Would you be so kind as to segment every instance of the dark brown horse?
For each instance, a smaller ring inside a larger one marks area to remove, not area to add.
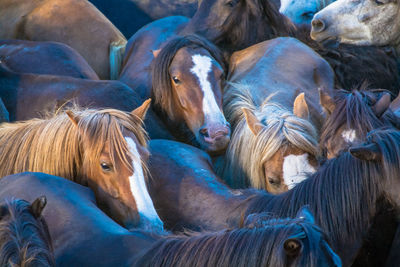
[[[16,266],[33,267],[37,266],[46,267],[55,266],[52,243],[47,225],[41,214],[46,204],[46,198],[43,196],[38,198],[31,204],[25,200],[17,199],[6,199],[0,206],[1,213],[0,226],[0,262],[1,266]]]
[[[222,88],[225,75],[222,57],[218,49],[204,38],[197,36],[190,36],[178,37],[170,32],[160,35],[156,35],[145,27],[131,38],[129,42],[120,79],[140,94],[143,99],[147,98],[151,95],[154,102],[153,108],[157,115],[162,119],[169,130],[181,141],[194,144],[212,153],[224,151],[230,139],[230,128],[222,112]]]
[[[298,208],[306,204],[310,205],[310,209],[316,216],[316,222],[321,228],[330,233],[330,239],[335,250],[341,257],[345,266],[353,262],[362,244],[374,217],[379,211],[379,202],[385,198],[394,203],[397,211],[399,206],[398,194],[398,180],[400,168],[400,132],[393,130],[373,132],[368,138],[368,144],[351,148],[351,154],[347,152],[342,154],[337,158],[328,161],[318,171],[286,193],[278,195],[273,195],[253,190],[231,190],[219,182],[212,170],[209,158],[204,155],[198,159],[199,152],[194,148],[178,143],[163,141],[150,141],[150,148],[151,155],[149,168],[153,178],[150,189],[155,206],[166,225],[179,226],[196,226],[201,228],[214,230],[233,225],[237,225],[244,214],[263,212],[272,212],[284,217],[293,216]],[[376,262],[386,258],[383,254],[381,259],[377,255]],[[392,243],[390,238],[387,242]]]
[[[341,266],[340,259],[332,250],[326,241],[326,237],[319,228],[314,225],[314,218],[308,210],[303,208],[296,215],[295,219],[279,219],[263,216],[254,215],[249,217],[240,229],[234,229],[224,230],[213,233],[193,233],[188,236],[164,236],[159,236],[156,232],[134,229],[130,232],[116,224],[96,207],[93,194],[86,188],[61,178],[39,173],[24,173],[6,177],[0,180],[0,197],[16,196],[30,200],[35,198],[38,192],[46,194],[48,203],[43,215],[47,222],[53,242],[57,266],[255,266],[268,266],[272,267],[295,266],[328,266],[337,267]]]
[[[16,72],[42,74],[63,75],[78,78],[83,78],[97,80],[99,79],[97,75],[94,71],[88,64],[83,57],[74,50],[65,44],[53,42],[38,42],[19,40],[0,40],[0,59],[7,67]]]

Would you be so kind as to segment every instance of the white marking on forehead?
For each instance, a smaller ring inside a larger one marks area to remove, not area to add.
[[[306,179],[308,174],[313,173],[316,171],[314,167],[309,164],[308,159],[308,154],[306,153],[301,155],[289,155],[284,158],[283,167],[283,176],[285,184],[287,185],[289,190],[293,188],[297,184],[301,182]]]
[[[126,137],[125,139],[128,145],[128,147],[133,157],[132,161],[134,173],[129,178],[131,192],[135,200],[139,215],[140,215],[140,227],[145,229],[152,230],[163,231],[163,223],[159,217],[155,209],[151,198],[148,192],[145,181],[142,166],[140,160],[140,155],[137,149],[135,142],[130,137]]]
[[[208,79],[208,75],[212,68],[212,60],[210,57],[197,54],[192,56],[192,60],[195,65],[189,70],[196,75],[199,81],[202,90],[204,95],[202,104],[203,110],[205,117],[205,123],[209,120],[213,120],[216,122],[221,122],[225,123],[226,121],[217,103],[216,102],[214,92],[212,91],[211,84]]]
[[[343,131],[342,134],[343,139],[348,143],[353,143],[356,138],[356,131],[354,129],[350,129],[350,130]]]

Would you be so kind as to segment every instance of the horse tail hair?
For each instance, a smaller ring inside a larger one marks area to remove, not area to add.
[[[119,40],[111,43],[110,46],[109,54],[110,64],[110,80],[114,80],[118,79],[122,64],[123,59],[123,55],[124,55],[127,42],[124,38],[123,40]]]

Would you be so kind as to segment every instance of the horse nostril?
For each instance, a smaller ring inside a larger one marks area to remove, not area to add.
[[[320,19],[316,19],[312,20],[312,31],[317,32],[321,32],[325,29],[325,25],[324,21],[323,21]]]
[[[201,135],[205,137],[209,137],[208,129],[206,128],[201,128],[199,131]]]

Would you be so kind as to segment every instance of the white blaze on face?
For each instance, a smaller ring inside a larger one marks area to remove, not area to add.
[[[208,79],[208,75],[212,69],[212,60],[210,57],[197,54],[192,56],[192,60],[194,65],[190,70],[193,74],[197,76],[201,88],[203,92],[203,100],[202,105],[205,118],[204,122],[210,121],[222,123],[226,123],[225,117],[223,115],[216,102],[214,93],[211,87],[211,84]]]
[[[316,171],[314,167],[309,164],[308,157],[307,153],[300,155],[289,155],[284,158],[283,167],[283,176],[285,184],[287,185],[289,190],[293,188],[297,184],[301,182],[307,178],[307,174],[313,173]]]
[[[151,198],[148,192],[145,181],[142,166],[140,160],[140,155],[138,151],[135,143],[132,138],[126,137],[125,139],[128,145],[128,147],[133,157],[132,163],[134,172],[132,176],[129,177],[129,180],[131,192],[135,200],[138,211],[140,218],[140,228],[151,230],[163,231],[163,223],[159,217],[155,209]]]
[[[343,139],[348,143],[353,143],[356,138],[356,134],[355,130],[351,129],[349,130],[343,131],[342,134]]]

